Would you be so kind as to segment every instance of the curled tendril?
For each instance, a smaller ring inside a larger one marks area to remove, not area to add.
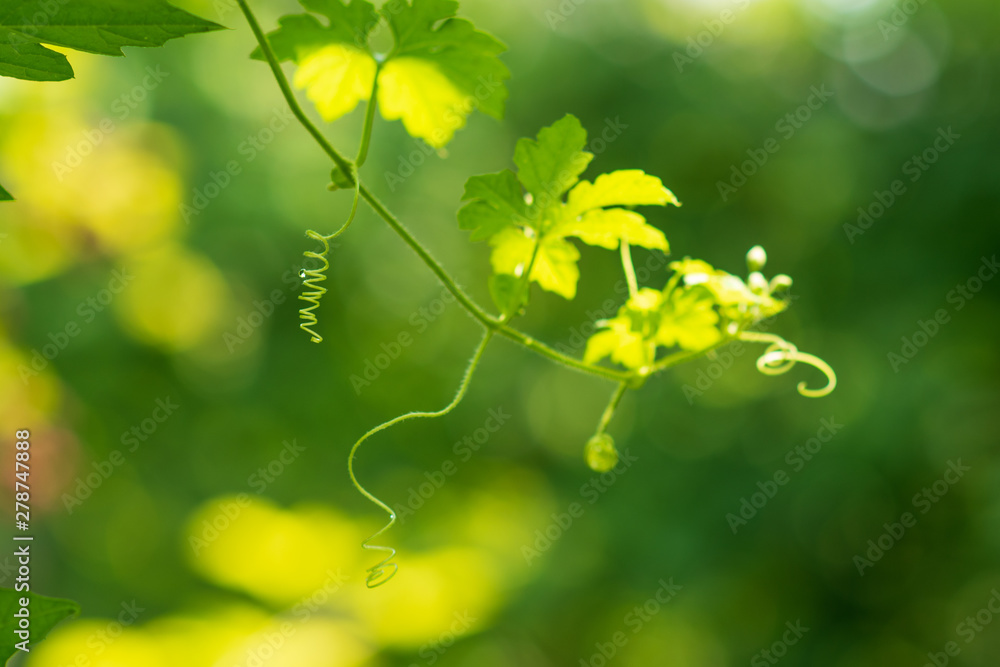
[[[303,288],[310,288],[297,297],[303,301],[312,304],[299,310],[299,314],[301,319],[300,328],[309,333],[311,342],[316,343],[322,342],[322,336],[316,332],[314,328],[318,323],[316,312],[320,305],[320,299],[328,290],[319,284],[327,279],[326,272],[330,265],[327,256],[330,249],[329,242],[341,235],[349,228],[357,213],[360,195],[360,181],[358,177],[356,167],[352,167],[352,174],[354,185],[354,196],[351,211],[347,220],[337,231],[329,235],[324,235],[312,230],[306,231],[306,236],[323,244],[322,252],[307,251],[303,253],[306,258],[320,260],[322,264],[322,268],[302,269],[299,276],[304,279]]]
[[[451,412],[464,398],[475,370],[489,341],[493,337],[493,332],[487,332],[477,348],[466,370],[455,396],[447,406],[437,411],[419,411],[403,414],[373,428],[366,433],[352,446],[348,459],[348,471],[352,482],[359,492],[383,510],[389,515],[389,521],[380,529],[362,542],[362,548],[383,552],[388,554],[384,559],[367,570],[366,585],[370,588],[375,588],[389,581],[398,572],[398,564],[392,562],[398,552],[392,547],[370,544],[376,539],[391,528],[396,523],[396,516],[392,508],[372,494],[359,483],[354,472],[354,460],[359,447],[369,438],[379,432],[404,421],[416,418],[434,418],[444,416]]]
[[[807,397],[816,398],[826,396],[833,392],[837,384],[837,378],[833,369],[823,360],[811,354],[800,352],[795,345],[774,334],[746,331],[739,334],[738,338],[744,341],[765,343],[769,344],[756,363],[758,369],[761,373],[772,376],[787,373],[799,362],[813,366],[822,372],[827,378],[827,383],[824,387],[817,389],[809,389],[805,381],[799,383],[797,389],[800,394]]]
[[[329,252],[329,243],[326,237],[310,229],[306,234],[310,238],[323,244],[322,252],[308,251],[304,252],[304,256],[308,259],[314,259],[322,261],[322,267],[317,269],[302,269],[299,277],[304,278],[303,287],[309,289],[298,296],[299,299],[312,304],[299,310],[301,322],[299,327],[311,335],[311,342],[320,343],[323,338],[313,328],[318,322],[315,312],[320,307],[320,299],[328,290],[320,284],[328,278],[325,273],[329,266],[327,256]]]

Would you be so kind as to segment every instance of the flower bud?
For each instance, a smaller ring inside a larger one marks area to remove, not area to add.
[[[748,251],[746,258],[748,269],[752,272],[760,271],[765,266],[767,259],[766,253],[763,247],[759,245],[756,245]]]
[[[619,460],[619,454],[615,446],[614,441],[611,436],[605,433],[594,435],[587,443],[585,449],[585,460],[589,468],[596,472],[602,473],[610,470],[616,466]]]
[[[752,292],[756,294],[763,294],[769,291],[769,286],[767,281],[759,271],[755,271],[749,275],[747,285]]]
[[[772,294],[787,291],[792,285],[792,279],[790,276],[783,274],[778,274],[771,279],[769,287]]]

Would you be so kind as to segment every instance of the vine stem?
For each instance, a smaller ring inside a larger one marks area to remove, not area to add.
[[[555,362],[578,371],[617,382],[637,379],[637,374],[619,371],[589,364],[564,354],[521,332],[505,325],[503,321],[488,314],[471,299],[455,282],[447,272],[361,181],[351,162],[342,156],[329,142],[304,113],[296,98],[275,54],[246,0],[236,0],[250,27],[269,65],[281,92],[293,114],[317,143],[350,180],[366,203],[403,239],[471,316],[489,331],[495,332]],[[668,357],[650,368],[650,373],[667,367],[672,357]],[[367,115],[374,115],[374,104],[370,104]]]
[[[635,296],[638,290],[637,280],[631,256],[630,247],[627,239],[623,238],[620,243],[620,248],[623,267],[627,282],[630,298]]]
[[[377,64],[370,97],[367,105],[361,143],[359,149],[358,155],[355,161],[358,170],[366,162],[371,139],[374,121],[375,112],[377,105],[378,80],[381,67],[381,63]]]
[[[338,152],[308,118],[296,100],[290,85],[267,39],[246,0],[236,0],[248,23],[269,65],[283,95],[288,103],[292,112],[319,145],[343,172],[353,179],[353,175],[350,168],[351,163]]]
[[[415,411],[398,416],[371,429],[355,442],[350,451],[348,459],[348,470],[351,481],[359,492],[376,505],[389,514],[389,522],[362,543],[364,548],[389,553],[386,558],[368,570],[367,585],[372,588],[385,583],[396,573],[398,565],[390,562],[395,556],[396,550],[390,547],[369,544],[395,525],[396,517],[394,510],[375,496],[360,484],[354,472],[354,463],[357,452],[361,445],[372,436],[401,422],[417,418],[435,418],[444,416],[451,412],[465,397],[473,375],[487,346],[495,333],[489,329],[484,335],[469,363],[455,396],[448,405],[438,411]]]
[[[603,413],[595,435],[600,435],[606,432],[606,430],[628,388],[628,382],[622,381],[617,387]]]

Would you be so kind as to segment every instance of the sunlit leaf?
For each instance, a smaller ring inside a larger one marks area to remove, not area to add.
[[[571,244],[557,237],[543,238],[530,276],[531,280],[538,283],[543,289],[554,292],[568,299],[574,299],[579,276],[579,271],[576,263],[579,258],[579,251]],[[522,272],[527,270],[534,248],[535,240],[518,229],[509,228],[492,237],[490,242],[493,247],[491,262],[496,273],[520,276]]]
[[[664,187],[659,178],[646,174],[640,170],[621,170],[599,176],[593,183],[583,181],[576,185],[568,196],[567,204],[570,215],[577,215],[592,209],[613,206],[657,205],[675,204],[680,207],[680,203],[671,191]]]
[[[308,98],[313,101],[324,120],[333,121],[350,112],[361,102],[370,99],[376,71],[376,62],[367,49],[368,36],[381,19],[372,4],[366,0],[353,0],[347,4],[337,0],[300,0],[305,8],[324,17],[325,25],[313,14],[301,14],[286,16],[279,20],[279,28],[266,36],[278,60],[291,60],[298,65],[293,81],[297,87],[306,89]],[[259,47],[252,54],[253,58],[264,59]]]
[[[437,148],[445,146],[476,108],[498,119],[503,116],[507,91],[504,81],[510,77],[510,71],[497,57],[507,49],[505,45],[485,32],[476,30],[470,21],[454,17],[459,4],[453,0],[414,0],[407,2],[387,3],[382,9],[396,41],[379,78],[379,104],[386,119],[401,119],[408,132]]]
[[[564,236],[573,236],[588,244],[614,250],[618,248],[622,241],[645,248],[669,251],[667,240],[660,230],[647,224],[644,217],[635,212],[617,209],[596,209],[589,211],[582,216],[560,224],[554,231]]]
[[[558,201],[562,195],[574,185],[593,158],[592,154],[583,150],[586,144],[587,133],[575,116],[567,115],[560,120],[539,132],[536,140],[528,138],[521,138],[516,145],[514,161],[518,168],[518,178],[533,197],[536,205],[546,207]]]
[[[656,332],[656,342],[665,347],[678,346],[686,350],[698,351],[708,348],[720,341],[722,336],[718,327],[719,316],[714,309],[715,303],[711,292],[701,287],[675,289],[663,306],[659,326]]]
[[[65,57],[42,46],[48,44],[91,53],[116,56],[123,55],[122,46],[147,47],[161,46],[168,40],[189,34],[222,29],[220,25],[200,18],[160,0],[74,0],[70,2],[55,2],[43,0],[4,0],[0,19],[0,75],[31,80],[52,81],[72,78],[73,71]]]

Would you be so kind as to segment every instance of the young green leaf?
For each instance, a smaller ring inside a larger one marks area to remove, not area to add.
[[[623,170],[600,176],[592,183],[578,180],[594,156],[584,150],[588,135],[577,118],[568,114],[554,124],[539,131],[536,139],[524,138],[516,146],[514,161],[518,167],[517,175],[508,170],[469,178],[463,199],[469,202],[458,212],[459,228],[472,232],[470,241],[488,240],[493,248],[491,259],[495,273],[519,276],[530,265],[537,238],[540,243],[529,280],[570,300],[575,297],[579,271],[576,265],[580,252],[565,239],[575,237],[587,244],[615,250],[623,243],[667,252],[669,248],[665,237],[661,231],[647,224],[644,217],[633,211],[605,206],[623,206],[680,204],[660,180],[639,170]],[[561,197],[568,191],[567,203]]]
[[[46,597],[30,592],[19,592],[6,588],[0,588],[0,662],[5,663],[12,656],[21,650],[17,646],[23,639],[14,633],[20,629],[18,617],[14,615],[22,609],[20,601],[24,597],[30,602],[27,608],[30,615],[30,635],[26,646],[32,647],[40,641],[60,622],[66,618],[79,614],[80,608],[78,604],[71,600]]]
[[[401,119],[410,136],[422,138],[432,147],[441,148],[449,142],[457,130],[462,128],[473,110],[478,109],[498,119],[503,117],[507,91],[504,81],[510,77],[510,71],[497,57],[507,49],[505,45],[487,33],[476,30],[470,21],[454,17],[459,4],[453,0],[394,0],[381,8],[396,40],[380,75],[378,101],[383,117],[389,120]]]
[[[720,341],[722,336],[718,326],[720,317],[714,310],[715,302],[711,292],[700,286],[673,290],[662,309],[659,325],[655,335],[657,344],[667,347],[678,346],[686,350],[696,351],[706,349]]]
[[[200,18],[160,0],[74,0],[70,2],[54,2],[43,0],[5,0],[0,20],[0,75],[17,78],[42,81],[54,81],[72,78],[73,71],[65,57],[40,45],[48,44],[91,53],[116,56],[124,55],[121,48],[128,46],[147,47],[161,46],[168,40],[189,34],[222,29],[220,25]]]
[[[542,288],[560,295],[570,300],[575,298],[579,272],[577,265],[579,254],[577,248],[563,239],[553,236],[548,236],[541,239],[531,274],[531,280],[538,283]],[[531,261],[537,236],[529,237],[524,230],[509,227],[489,239],[493,249],[491,260],[495,273],[520,277]]]
[[[507,227],[527,224],[528,209],[518,179],[509,169],[493,174],[487,174],[470,177],[466,184],[462,201],[472,201],[458,212],[459,228],[471,231],[470,241],[486,240]]]
[[[307,90],[307,95],[316,105],[322,117],[329,122],[337,119],[353,110],[359,102],[369,100],[377,69],[376,61],[369,52],[367,45],[369,34],[381,20],[374,6],[366,0],[352,0],[346,4],[339,0],[301,0],[302,5],[309,11],[322,15],[326,20],[326,26],[312,14],[287,15],[279,20],[280,27],[266,36],[278,60],[290,60],[299,65],[293,81],[296,86]],[[250,57],[263,60],[262,50],[258,47]]]
[[[14,201],[14,197],[0,185],[0,202],[7,201]]]
[[[526,137],[519,140],[515,149],[514,162],[518,167],[518,178],[532,196],[536,206],[544,208],[559,202],[562,195],[575,184],[594,156],[582,149],[586,146],[587,132],[575,116],[568,114],[554,124],[541,130],[535,140]]]

